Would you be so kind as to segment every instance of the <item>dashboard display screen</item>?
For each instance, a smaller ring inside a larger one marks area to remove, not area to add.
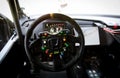
[[[85,45],[89,46],[90,45],[100,45],[100,42],[99,31],[98,27],[84,27],[80,28],[82,29],[85,40]]]
[[[44,31],[48,31],[50,35],[51,34],[53,35],[59,33],[61,31],[65,28],[66,24],[65,22],[45,22],[44,25]]]

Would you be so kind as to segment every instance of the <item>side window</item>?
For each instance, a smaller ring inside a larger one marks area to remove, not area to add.
[[[13,33],[14,31],[14,26],[12,22],[6,17],[4,15],[0,14],[0,52],[1,50],[7,42]]]

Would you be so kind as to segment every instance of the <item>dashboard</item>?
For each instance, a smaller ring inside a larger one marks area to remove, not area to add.
[[[108,23],[108,21],[106,24],[106,20],[104,24],[103,21],[94,20],[90,20],[89,17],[86,21],[86,19],[75,19],[74,17],[74,19],[81,28],[84,36],[85,42],[85,46],[94,46],[103,45],[107,45],[111,44],[113,40],[111,39],[113,39],[111,35],[112,34],[110,34],[107,32],[103,30],[104,26],[105,28]],[[62,31],[68,28],[65,27],[69,25],[67,22],[63,21],[58,21],[48,20],[43,22],[41,23],[43,24],[39,24],[40,28],[36,28],[35,31],[36,33],[41,32],[38,30],[42,29],[46,32],[51,35],[55,35],[60,33]],[[22,31],[24,35],[26,35],[24,34],[28,31],[27,30],[31,24],[35,21],[35,19],[32,19],[28,20],[21,24]],[[43,28],[40,27],[44,26],[43,27]],[[69,29],[71,29],[70,27]]]

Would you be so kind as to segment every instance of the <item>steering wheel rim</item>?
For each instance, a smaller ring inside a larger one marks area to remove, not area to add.
[[[84,44],[84,37],[81,29],[77,23],[71,18],[65,15],[57,13],[52,13],[54,14],[47,14],[40,17],[30,26],[25,36],[24,45],[26,53],[29,59],[31,64],[33,67],[34,69],[34,65],[37,64],[39,65],[37,66],[41,66],[39,67],[45,69],[43,70],[54,71],[60,71],[64,70],[69,67],[71,66],[78,61],[79,57],[80,59],[82,54],[83,54]],[[29,42],[28,42],[33,32],[33,31],[38,24],[47,19],[54,19],[52,18],[56,18],[63,21],[67,21],[71,24],[78,34],[78,36],[80,40],[80,47],[76,55],[77,56],[73,58],[75,59],[71,59],[73,60],[71,61],[65,65],[66,66],[59,68],[61,69],[56,69],[49,67],[48,67],[41,63],[40,62],[39,64],[35,62],[39,60],[37,58],[37,60],[33,58],[33,55],[31,53],[28,44],[29,46]]]

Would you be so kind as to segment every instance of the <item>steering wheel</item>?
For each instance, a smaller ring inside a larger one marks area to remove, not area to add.
[[[29,28],[25,36],[24,44],[26,52],[27,55],[30,61],[32,66],[37,69],[42,69],[50,71],[61,71],[66,69],[75,64],[81,57],[83,53],[84,45],[84,37],[81,29],[77,23],[71,18],[65,15],[57,13],[52,13],[54,14],[47,14],[40,17],[34,22],[33,23]],[[31,42],[30,41],[32,35],[34,30],[37,26],[39,24],[47,19],[51,19],[63,21],[70,23],[70,25],[74,33],[70,33],[73,32],[69,29],[65,28],[60,31],[59,32],[59,33],[52,35],[54,34],[49,34],[49,33],[44,31],[40,33],[40,37]]]

